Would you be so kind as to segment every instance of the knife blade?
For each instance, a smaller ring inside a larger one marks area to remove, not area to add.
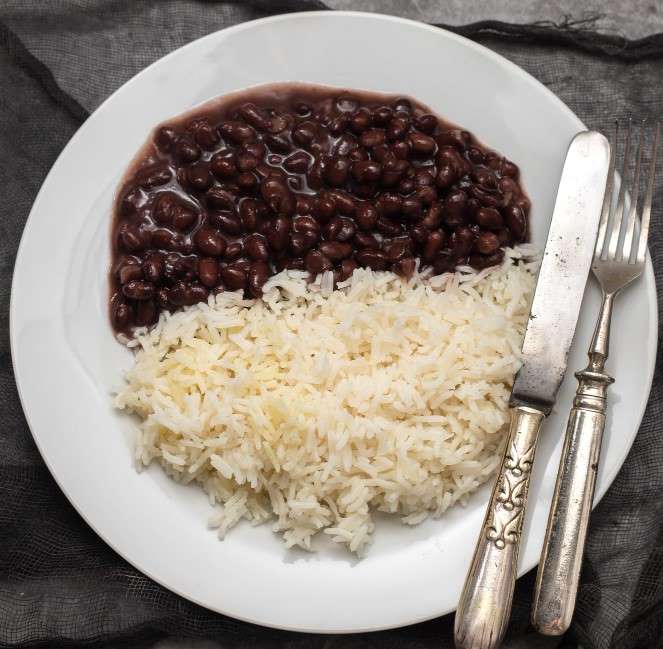
[[[455,617],[455,642],[458,649],[497,649],[500,645],[508,623],[517,572],[517,560],[531,471],[541,424],[552,408],[566,369],[568,354],[575,331],[594,248],[609,166],[610,146],[606,138],[598,132],[585,131],[575,135],[569,146],[559,184],[553,213],[524,338],[522,353],[523,364],[515,379],[510,400],[510,428],[504,454]]]
[[[569,147],[561,177],[547,240],[522,348],[523,364],[514,381],[510,405],[531,405],[549,414],[566,369],[568,354],[575,330],[592,258],[603,201],[609,164],[610,146],[606,138],[599,133],[587,131],[576,135]]]

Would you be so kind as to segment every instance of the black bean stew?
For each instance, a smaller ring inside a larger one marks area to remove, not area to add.
[[[248,296],[259,297],[267,277],[284,269],[305,270],[313,274],[332,269],[336,281],[345,280],[359,266],[411,276],[417,258],[440,274],[466,263],[478,269],[497,264],[502,260],[504,247],[527,239],[529,201],[518,182],[518,166],[478,143],[470,133],[446,122],[412,99],[299,84],[264,86],[222,98],[157,128],[124,180],[115,206],[111,279],[111,321],[116,331],[123,332],[155,323],[161,310],[173,310],[207,299],[208,293],[243,289]]]

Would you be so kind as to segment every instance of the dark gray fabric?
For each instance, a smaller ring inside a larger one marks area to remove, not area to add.
[[[391,647],[413,649],[451,646],[452,616],[400,630],[347,637],[325,637],[278,632],[245,624],[208,612],[159,587],[124,562],[83,523],[56,486],[36,450],[20,408],[13,380],[8,337],[8,311],[11,274],[20,235],[35,194],[58,154],[88,112],[145,65],[186,42],[228,25],[287,9],[320,6],[314,2],[253,2],[237,3],[151,0],[55,1],[4,0],[0,6],[0,169],[4,183],[0,212],[0,413],[3,424],[0,447],[0,646],[78,646],[139,647],[170,634],[186,638],[209,638],[228,648]],[[663,434],[662,428],[663,378],[658,363],[648,410],[628,460],[593,516],[576,616],[566,646],[580,642],[588,649],[663,647]],[[475,31],[475,38],[526,69],[560,96],[589,126],[606,130],[615,116],[658,117],[663,101],[663,61],[659,56],[632,63],[585,52],[571,39],[544,40],[557,45],[523,42],[522,34],[537,33],[522,27],[518,32],[502,29],[493,37]],[[532,572],[518,582],[507,647],[537,647],[527,623],[534,577]],[[663,181],[657,185],[651,248],[657,279],[663,272]]]

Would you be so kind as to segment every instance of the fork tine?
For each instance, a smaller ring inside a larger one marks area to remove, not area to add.
[[[607,258],[615,260],[622,224],[624,219],[626,187],[628,183],[627,175],[629,170],[629,164],[631,140],[631,120],[629,119],[622,167],[621,180],[617,206],[613,215],[612,230],[609,242]]]
[[[640,189],[640,177],[642,157],[644,143],[645,121],[643,120],[640,127],[640,133],[637,150],[635,172],[633,182],[631,189],[631,197],[630,206],[622,250],[621,259],[626,262],[630,261],[635,228],[638,198]]]
[[[615,120],[611,143],[610,161],[609,166],[607,181],[598,232],[594,256],[601,258],[605,244],[605,236],[608,225],[613,194],[614,182],[614,174],[616,155],[616,149],[618,140],[619,128],[619,122]]]
[[[644,263],[646,255],[649,228],[654,187],[655,169],[660,129],[660,125],[658,122],[656,126],[649,169],[649,175],[646,195],[644,200],[641,220],[640,231],[636,261],[638,263]]]

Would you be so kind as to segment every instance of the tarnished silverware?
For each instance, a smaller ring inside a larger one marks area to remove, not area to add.
[[[598,132],[582,132],[575,136],[569,147],[561,178],[523,345],[523,365],[515,380],[511,396],[511,423],[505,451],[455,617],[455,641],[458,649],[494,649],[500,645],[509,619],[517,569],[517,559],[530,476],[540,425],[551,409],[566,368],[568,352],[574,333],[589,269],[600,216],[609,164],[610,148],[607,139]]]
[[[638,209],[645,128],[645,123],[641,125],[631,187],[629,183],[631,166],[631,125],[629,121],[626,139],[620,186],[615,210],[612,214],[615,155],[618,137],[618,124],[613,137],[609,177],[592,267],[603,293],[602,305],[588,353],[589,365],[575,374],[579,383],[569,419],[540,565],[538,570],[532,614],[532,623],[539,632],[548,635],[560,635],[568,629],[574,610],[581,565],[596,479],[601,443],[605,422],[607,388],[614,380],[603,370],[609,351],[610,326],[614,297],[626,286],[642,274],[645,264],[655,172],[655,165],[659,136],[659,126],[655,128],[647,185],[638,228]],[[625,199],[628,192],[631,200],[628,210]]]

